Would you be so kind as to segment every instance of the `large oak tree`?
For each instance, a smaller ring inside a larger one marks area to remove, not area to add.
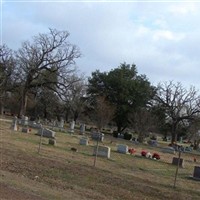
[[[166,117],[165,122],[171,125],[171,143],[177,142],[177,128],[178,128],[181,123],[181,125],[186,124],[186,125],[191,121],[195,119],[200,112],[200,98],[198,94],[196,89],[192,86],[188,89],[184,88],[181,83],[175,83],[172,81],[168,81],[170,82],[160,83],[157,88],[157,94],[155,97],[157,107],[158,106],[165,110]]]
[[[49,29],[49,33],[45,34],[39,34],[33,38],[32,42],[28,41],[24,42],[21,47],[17,52],[16,56],[18,65],[18,70],[20,73],[19,79],[21,84],[21,107],[18,115],[24,115],[26,111],[26,106],[28,94],[35,88],[41,88],[39,87],[47,88],[54,91],[56,93],[61,97],[65,94],[61,92],[66,91],[66,87],[67,87],[72,83],[70,78],[75,72],[75,63],[76,59],[80,57],[80,52],[77,46],[70,43],[68,39],[70,34],[66,31],[59,31],[55,29]],[[56,77],[57,77],[52,79],[49,77]]]
[[[109,101],[111,105],[115,107],[114,121],[116,124],[118,132],[122,132],[129,124],[129,117],[130,113],[134,112],[138,107],[143,107],[147,105],[149,101],[153,97],[154,93],[154,86],[153,88],[145,75],[138,75],[135,64],[131,65],[124,63],[119,66],[119,67],[114,69],[109,72],[104,72],[102,73],[98,71],[92,73],[92,77],[89,80],[88,93],[90,97],[94,99],[100,96],[105,96],[107,101]]]

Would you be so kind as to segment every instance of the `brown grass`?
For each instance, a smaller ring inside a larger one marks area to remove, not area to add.
[[[89,146],[83,146],[79,145],[80,135],[76,134],[72,136],[66,133],[56,133],[57,146],[52,146],[48,145],[48,138],[42,138],[42,144],[40,154],[37,153],[39,144],[39,136],[35,136],[36,130],[32,130],[32,132],[28,134],[20,132],[16,132],[9,130],[10,122],[6,122],[0,121],[0,126],[1,172],[1,195],[7,190],[14,190],[18,192],[15,197],[19,196],[19,199],[26,199],[29,194],[29,199],[33,199],[37,197],[37,199],[71,199],[76,200],[83,199],[97,199],[106,200],[121,199],[125,200],[134,199],[200,199],[200,191],[199,182],[188,177],[192,175],[194,166],[200,163],[193,163],[193,155],[186,153],[182,155],[185,161],[185,168],[179,170],[179,175],[177,181],[177,188],[173,188],[175,170],[176,166],[171,165],[173,155],[161,153],[159,148],[153,148],[146,145],[135,145],[127,141],[106,136],[105,140],[103,145],[110,146],[112,150],[111,153],[111,159],[107,159],[98,157],[96,167],[93,167],[94,160],[93,153],[93,148],[96,142],[91,140]],[[137,152],[135,156],[116,153],[116,144],[125,143],[131,147],[136,148]],[[161,160],[157,161],[146,159],[140,156],[141,149],[147,149],[152,152],[159,152],[161,155]],[[71,151],[72,147],[78,148],[78,152]],[[7,198],[3,197],[5,199],[12,199],[7,192]],[[200,155],[196,155],[198,162],[200,159]]]

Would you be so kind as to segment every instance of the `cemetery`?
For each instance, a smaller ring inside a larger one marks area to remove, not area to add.
[[[167,142],[160,140],[156,141],[159,145],[151,142],[144,144],[135,144],[134,142],[114,137],[110,134],[100,134],[94,131],[87,131],[81,126],[77,129],[74,123],[70,123],[62,130],[58,129],[64,127],[64,124],[56,126],[53,129],[51,125],[41,125],[30,123],[26,120],[20,120],[18,123],[16,117],[11,122],[1,122],[1,136],[2,166],[1,170],[2,178],[1,184],[17,185],[19,189],[25,188],[26,192],[31,190],[26,183],[28,182],[37,194],[41,194],[41,189],[43,194],[44,199],[56,199],[56,195],[61,195],[67,199],[70,195],[70,199],[132,199],[135,194],[142,200],[147,196],[152,196],[148,199],[198,199],[200,195],[200,181],[200,172],[199,168],[200,164],[200,153],[196,151],[183,151],[179,163],[180,167],[177,183],[178,190],[173,190],[173,184],[174,176],[178,161],[177,153],[172,147],[168,147]],[[97,153],[96,167],[93,166],[94,158]],[[37,152],[41,136],[41,145],[39,153]],[[141,189],[146,192],[142,192],[138,185],[143,185]],[[12,175],[12,181],[8,178]],[[112,187],[112,193],[109,192]],[[21,184],[17,184],[20,180]],[[132,185],[131,189],[128,185]],[[196,160],[194,163],[194,156]]]

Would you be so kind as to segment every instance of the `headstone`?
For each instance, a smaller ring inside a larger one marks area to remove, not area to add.
[[[78,144],[82,145],[86,145],[87,146],[89,141],[88,138],[81,138],[80,141],[80,143]]]
[[[128,153],[128,146],[123,144],[119,144],[118,146],[117,144],[117,152],[125,154]]]
[[[92,135],[92,139],[94,140],[98,140],[102,142],[104,139],[104,134],[102,133],[97,132],[93,132]]]
[[[157,147],[158,145],[158,144],[157,140],[149,140],[148,143],[151,147],[152,146]]]
[[[97,155],[100,156],[108,158],[110,158],[110,154],[111,150],[110,147],[104,146],[98,146],[98,150]],[[96,148],[95,146],[93,155],[96,155],[97,146]]]
[[[35,128],[36,129],[40,129],[41,128],[41,124],[37,123],[34,121],[30,122],[29,123],[29,127]]]
[[[56,140],[52,138],[49,139],[49,144],[55,146],[56,144]]]
[[[166,147],[161,150],[164,154],[165,153],[175,154],[175,149],[172,147]]]
[[[81,124],[80,127],[80,134],[84,134],[85,130],[85,124]]]
[[[51,138],[55,138],[55,132],[49,129],[45,128],[43,129],[39,129],[38,131],[38,135],[42,136],[41,135],[43,130],[43,137]]]
[[[184,159],[180,158],[180,159],[176,157],[173,157],[172,164],[177,166],[178,164],[178,160],[179,162],[179,167],[182,167],[183,169],[184,165]]]
[[[70,124],[70,132],[73,133],[74,133],[75,121],[72,121]]]
[[[194,167],[193,178],[199,180],[200,180],[200,166],[196,166]]]
[[[12,130],[17,131],[18,130],[17,123],[18,118],[15,116],[12,123],[11,128]]]
[[[64,120],[62,118],[59,124],[59,128],[63,128],[64,126]]]
[[[193,147],[186,146],[184,149],[185,152],[192,152],[193,151]]]
[[[28,117],[26,116],[22,116],[22,125],[27,126],[28,126]]]
[[[22,128],[22,132],[27,133],[31,132],[30,131],[29,128],[23,127]]]

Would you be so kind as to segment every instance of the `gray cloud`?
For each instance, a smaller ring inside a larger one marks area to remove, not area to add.
[[[193,85],[200,86],[200,82],[198,78],[199,66],[200,61],[198,53],[200,49],[199,45],[200,24],[198,11],[200,4],[196,3],[128,3],[55,3],[8,3],[3,6],[3,41],[8,44],[11,48],[18,48],[23,40],[31,39],[31,36],[36,35],[40,32],[47,32],[49,27],[65,30],[68,30],[71,34],[69,40],[80,47],[83,57],[77,62],[81,71],[89,75],[94,70],[99,69],[102,71],[107,71],[118,66],[121,62],[136,63],[139,74],[146,74],[153,83],[161,81],[171,80],[180,81],[187,85]]]

